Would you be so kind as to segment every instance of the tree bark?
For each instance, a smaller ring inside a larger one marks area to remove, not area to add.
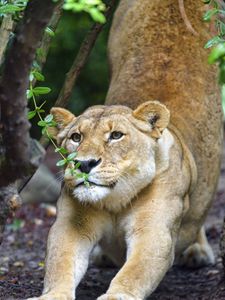
[[[32,0],[28,2],[23,21],[15,37],[6,59],[2,77],[0,84],[0,99],[1,117],[0,124],[2,139],[2,156],[0,166],[0,187],[4,187],[25,175],[28,168],[30,160],[29,149],[29,123],[26,116],[27,110],[26,90],[28,85],[29,72],[38,46],[42,36],[44,29],[48,23],[53,12],[54,4],[53,0]]]
[[[11,15],[8,15],[3,18],[0,30],[0,67],[3,61],[4,53],[8,43],[10,36],[11,33],[13,29],[14,23]]]
[[[221,255],[224,268],[225,271],[225,217],[224,220],[223,226],[221,239],[220,244]]]

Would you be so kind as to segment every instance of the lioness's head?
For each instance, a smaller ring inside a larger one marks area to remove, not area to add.
[[[76,117],[70,112],[61,108],[52,108],[51,112],[58,125],[54,130],[54,135],[59,145],[65,148],[70,152],[78,151],[75,160],[80,164],[78,172],[84,172],[88,174],[89,187],[84,184],[84,179],[74,177],[66,169],[64,177],[66,186],[72,191],[72,193],[79,201],[93,203],[101,203],[113,209],[124,206],[142,189],[151,182],[156,173],[156,153],[157,145],[162,138],[163,132],[169,122],[169,112],[166,107],[157,101],[150,101],[141,105],[134,111],[127,107],[123,106],[94,106],[88,109],[81,115]]]

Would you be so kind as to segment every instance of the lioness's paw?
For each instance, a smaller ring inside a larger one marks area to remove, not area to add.
[[[212,249],[209,244],[206,244],[202,245],[198,243],[196,243],[192,245],[186,250],[184,252],[179,259],[179,265],[184,266],[191,268],[197,268],[209,265],[210,264],[214,264],[215,262],[215,258]]]
[[[37,297],[26,299],[29,300],[71,300],[75,299],[65,294],[61,293],[47,293],[49,294],[44,294],[39,297]]]
[[[105,294],[97,298],[97,300],[141,300],[140,298],[134,297],[130,295],[122,293],[117,293],[115,294]]]

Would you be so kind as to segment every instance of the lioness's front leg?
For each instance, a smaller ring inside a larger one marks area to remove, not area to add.
[[[46,262],[46,272],[44,282],[44,286],[43,295],[39,298],[34,299],[47,300],[70,300],[75,299],[75,290],[87,269],[89,255],[93,247],[101,236],[103,229],[105,226],[106,217],[98,213],[98,217],[95,219],[96,212],[87,206],[83,206],[64,194],[59,200],[58,205],[58,213],[56,221],[52,227],[49,234],[48,240]]]
[[[144,199],[139,199],[138,204],[133,206],[133,217],[131,221],[131,225],[127,233],[127,260],[123,267],[112,281],[106,294],[98,298],[98,300],[141,300],[152,293],[159,283],[173,262],[174,258],[174,250],[182,213],[183,204],[181,198],[177,196],[171,198],[168,194],[168,198],[160,197],[153,197],[149,202]]]

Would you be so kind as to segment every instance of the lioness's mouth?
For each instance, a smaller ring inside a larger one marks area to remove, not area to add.
[[[84,186],[87,185],[87,182],[89,186],[96,186],[110,188],[112,189],[116,184],[118,182],[114,182],[112,183],[107,185],[101,184],[96,183],[89,180],[85,182],[84,181],[77,184],[75,187],[76,188],[80,186]]]

